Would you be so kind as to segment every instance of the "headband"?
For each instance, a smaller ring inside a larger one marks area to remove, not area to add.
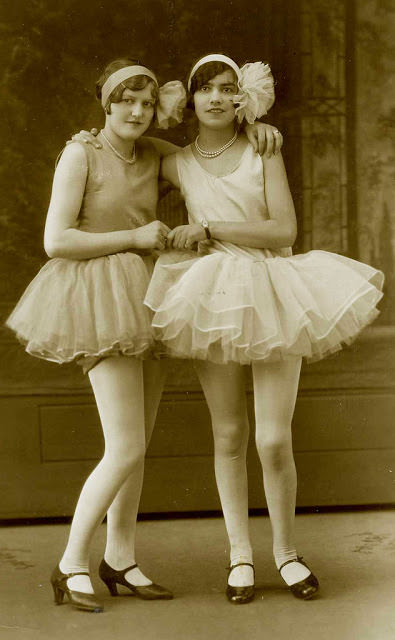
[[[215,61],[222,62],[226,64],[232,68],[235,72],[238,80],[240,80],[241,75],[241,71],[239,67],[232,59],[227,56],[220,54],[210,54],[200,59],[194,66],[191,71],[188,81],[188,89],[190,92],[191,86],[191,82],[193,77],[198,69],[206,63]]]
[[[227,56],[220,54],[210,54],[200,59],[193,67],[188,80],[188,90],[190,90],[193,76],[200,67],[206,63],[215,61],[222,62],[226,64],[233,69],[237,76],[239,93],[233,97],[233,101],[236,107],[235,112],[239,122],[245,118],[249,124],[254,123],[256,119],[265,115],[273,104],[275,99],[274,88],[274,82],[269,65],[261,62],[247,63],[240,68],[232,59]]]
[[[136,65],[132,65],[119,69],[109,76],[103,85],[101,93],[102,93],[101,102],[104,109],[107,105],[108,99],[115,88],[130,78],[139,75],[144,75],[150,78],[158,85],[157,79],[153,72],[144,66]]]
[[[171,81],[160,87],[154,73],[146,67],[139,65],[132,65],[120,69],[109,76],[103,85],[102,90],[101,103],[104,109],[113,90],[130,78],[139,75],[144,75],[152,79],[158,87],[159,98],[156,107],[156,127],[164,129],[175,126],[182,121],[183,110],[186,104],[186,93],[181,81]]]

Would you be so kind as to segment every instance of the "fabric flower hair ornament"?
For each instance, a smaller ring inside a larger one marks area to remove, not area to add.
[[[269,65],[261,62],[256,62],[252,63],[246,63],[240,70],[240,76],[238,82],[240,93],[234,96],[233,101],[237,106],[235,111],[239,122],[245,118],[249,124],[253,124],[255,120],[266,114],[273,104],[275,99],[274,86],[274,80]]]
[[[160,87],[154,73],[146,67],[139,65],[131,65],[120,69],[109,76],[103,85],[101,93],[101,104],[105,110],[110,96],[114,89],[130,78],[139,75],[145,75],[154,81],[158,88],[159,98],[155,106],[156,112],[156,128],[167,129],[181,123],[183,118],[183,110],[186,104],[186,92],[183,84],[179,81],[171,81]]]
[[[183,111],[186,105],[186,92],[183,84],[179,81],[170,81],[159,88],[159,98],[156,110],[156,127],[163,129],[168,129],[169,127],[173,127],[182,122],[183,118]]]
[[[241,68],[230,58],[222,54],[210,54],[200,59],[193,67],[188,80],[188,90],[191,90],[191,81],[198,68],[209,62],[215,61],[224,63],[230,67],[235,73],[238,81],[238,94],[233,97],[233,101],[236,107],[235,111],[238,121],[241,122],[245,118],[249,124],[253,124],[255,120],[266,114],[273,104],[275,99],[274,86],[274,80],[269,65],[261,62],[247,63]]]

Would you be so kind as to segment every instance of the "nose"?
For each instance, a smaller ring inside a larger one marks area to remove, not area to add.
[[[132,106],[132,116],[137,119],[142,116],[143,110],[142,105],[140,102],[136,101]]]
[[[221,100],[221,93],[218,88],[214,87],[211,92],[210,97],[210,103],[211,103],[215,104],[220,102]]]

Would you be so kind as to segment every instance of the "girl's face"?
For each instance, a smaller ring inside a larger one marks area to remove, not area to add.
[[[209,80],[206,84],[201,86],[194,94],[194,103],[196,116],[201,124],[213,129],[221,129],[229,126],[234,121],[235,115],[235,106],[232,99],[238,90],[234,72],[229,69]]]
[[[120,102],[111,103],[111,114],[106,114],[106,121],[110,124],[111,128],[116,135],[123,139],[132,141],[140,137],[147,130],[151,123],[153,118],[155,106],[155,99],[153,98],[150,83],[144,89],[138,90],[133,90],[125,88]]]

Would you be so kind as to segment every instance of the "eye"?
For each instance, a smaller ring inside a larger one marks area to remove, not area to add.
[[[153,108],[154,107],[154,103],[149,101],[145,101],[144,103],[144,107],[151,108]]]
[[[203,85],[200,89],[200,91],[205,92],[209,91],[209,88],[211,88],[207,85]]]
[[[131,104],[135,101],[131,98],[125,98],[121,101],[124,102],[126,104]]]

